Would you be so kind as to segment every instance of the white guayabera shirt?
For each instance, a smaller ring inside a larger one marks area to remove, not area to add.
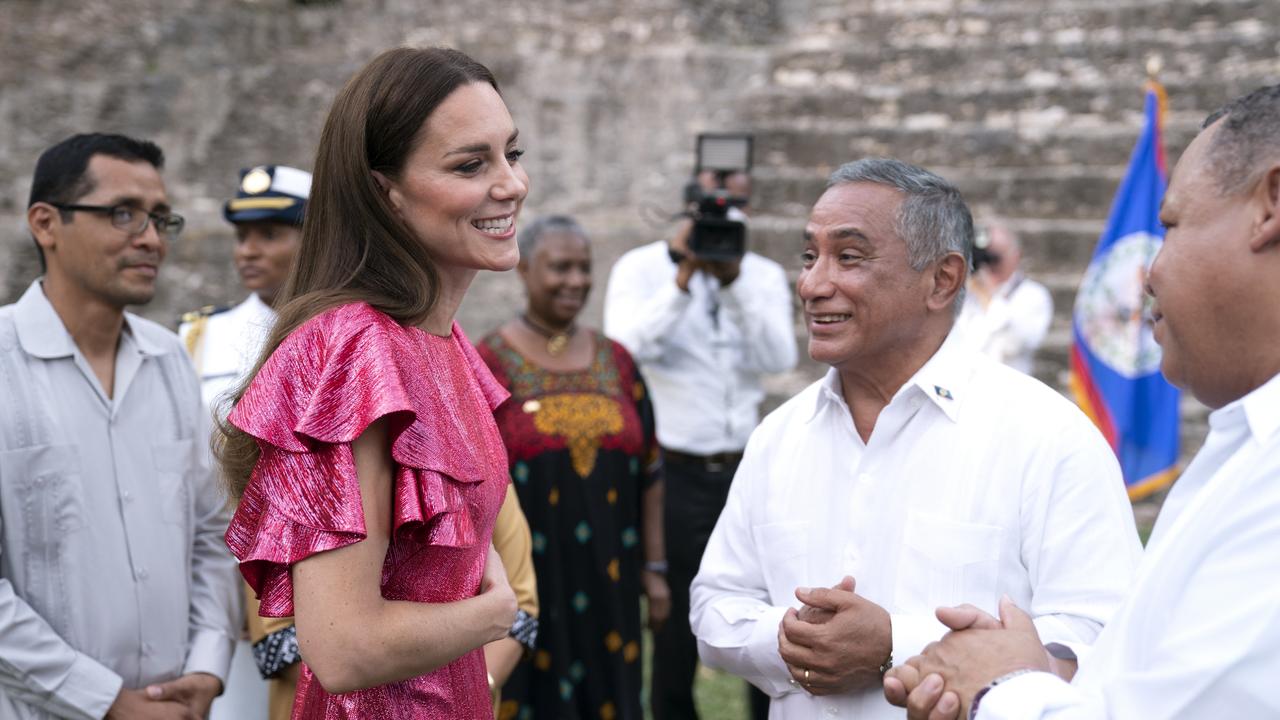
[[[101,718],[122,687],[137,688],[199,670],[224,679],[237,629],[238,588],[234,562],[222,541],[229,515],[209,466],[208,423],[193,370],[175,335],[155,324],[127,313],[116,360],[113,397],[109,399],[36,281],[15,304],[0,308],[0,614],[0,718]]]
[[[787,607],[797,607],[796,587],[831,587],[845,575],[854,576],[858,593],[891,613],[893,656],[901,663],[947,631],[933,616],[937,606],[971,603],[994,615],[1002,593],[1030,611],[1045,642],[1089,644],[1122,601],[1141,553],[1119,468],[1111,449],[1085,416],[1055,391],[950,339],[897,393],[881,413],[868,443],[857,435],[835,369],[772,413],[753,434],[691,590],[691,620],[703,662],[744,677],[772,696],[770,718],[902,718],[903,710],[887,704],[880,689],[818,698],[789,683],[790,675],[778,652],[777,630]]]
[[[1131,594],[1089,652],[1080,658],[1080,669],[1070,685],[1049,674],[1029,673],[997,686],[981,699],[978,717],[984,720],[1029,719],[1062,720],[1090,719],[1141,720],[1280,717],[1280,696],[1275,687],[1280,674],[1280,487],[1280,375],[1244,397],[1212,413],[1206,443],[1171,490],[1158,519]]]

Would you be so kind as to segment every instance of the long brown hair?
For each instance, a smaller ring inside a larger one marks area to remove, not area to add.
[[[314,166],[314,178],[293,270],[277,298],[278,318],[252,371],[239,385],[233,397],[237,403],[266,360],[289,334],[313,317],[335,306],[362,301],[405,325],[423,322],[435,304],[439,293],[439,272],[426,248],[394,210],[373,176],[374,170],[391,179],[398,179],[431,114],[457,87],[481,81],[499,89],[490,70],[457,50],[398,48],[384,52],[351,78],[335,99],[322,132]],[[260,454],[258,441],[221,418],[213,446],[231,497],[240,497]]]

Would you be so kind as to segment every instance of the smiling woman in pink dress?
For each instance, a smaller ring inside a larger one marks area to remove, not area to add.
[[[508,270],[516,265],[515,220],[528,190],[514,125],[489,70],[457,51],[398,49],[382,54],[351,79],[336,99],[323,130],[296,268],[282,294],[279,319],[255,371],[241,390],[220,438],[219,455],[238,507],[226,538],[267,617],[294,614],[303,663],[293,718],[479,718],[492,713],[481,646],[506,635],[516,615],[516,601],[489,538],[508,483],[505,451],[491,412],[506,397],[452,318],[477,270]]]

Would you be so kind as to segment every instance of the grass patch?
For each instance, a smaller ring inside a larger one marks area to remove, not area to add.
[[[746,682],[740,678],[715,670],[699,666],[696,676],[694,690],[696,704],[701,720],[741,720],[749,717]]]
[[[742,720],[749,717],[746,682],[735,676],[699,665],[695,678],[694,689],[695,703],[701,720]],[[643,693],[642,697],[645,719],[652,720],[649,695],[652,661],[652,636],[646,628],[643,632]],[[641,596],[642,617],[647,617],[646,599]]]

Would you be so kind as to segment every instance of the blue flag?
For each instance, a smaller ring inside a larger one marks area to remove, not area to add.
[[[1070,360],[1070,385],[1078,403],[1104,434],[1118,456],[1130,497],[1136,499],[1169,485],[1176,476],[1179,442],[1179,393],[1159,372],[1161,352],[1154,340],[1145,286],[1146,274],[1163,241],[1164,231],[1157,218],[1167,181],[1162,140],[1163,89],[1153,81],[1147,91],[1143,132],[1132,154],[1127,172],[1114,200],[1107,223],[1078,292],[1073,315],[1073,343]]]

